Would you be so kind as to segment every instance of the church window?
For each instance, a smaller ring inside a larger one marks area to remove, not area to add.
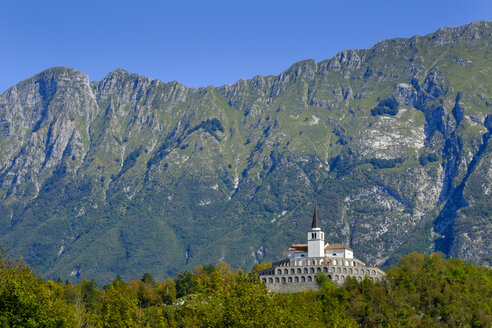
[[[303,270],[306,275],[308,273],[308,269],[307,268],[303,268],[305,269]]]
[[[297,274],[301,274],[302,272],[301,268],[298,268],[297,270]]]
[[[323,270],[323,272],[327,273],[328,272],[328,268],[326,267],[324,267]]]
[[[342,272],[346,274],[347,273],[347,269],[345,268],[343,268]]]
[[[292,281],[292,277],[288,277],[288,282],[291,283]]]
[[[273,279],[271,278],[269,278],[269,283],[273,283]]]
[[[312,281],[312,277],[310,276],[308,276],[307,279],[310,283]]]
[[[277,276],[275,279],[275,283],[279,283],[279,279]]]
[[[301,276],[301,282],[305,282],[305,280],[306,280],[304,276]]]
[[[341,273],[341,268],[338,267],[337,270],[338,273]]]
[[[282,277],[282,283],[286,283],[286,278],[284,277]]]
[[[294,280],[296,283],[299,282],[299,277],[295,277]]]
[[[314,273],[314,268],[310,268],[310,273]]]

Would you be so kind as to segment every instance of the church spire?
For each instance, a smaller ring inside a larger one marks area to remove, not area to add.
[[[313,229],[316,228],[320,228],[319,220],[318,219],[317,207],[316,205],[314,211],[313,215],[313,219],[311,228]]]

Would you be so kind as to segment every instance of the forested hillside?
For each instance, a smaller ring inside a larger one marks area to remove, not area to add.
[[[21,254],[27,263],[44,277],[109,282],[119,273],[126,281],[147,272],[162,279],[199,264],[226,261],[235,267],[251,268],[255,263],[286,258],[288,244],[304,241],[314,203],[319,207],[320,221],[328,242],[347,244],[367,264],[389,267],[402,256],[416,250],[428,254],[435,250],[484,265],[492,264],[492,157],[490,137],[492,129],[492,23],[476,22],[461,27],[440,29],[430,35],[380,41],[370,49],[342,51],[334,57],[320,62],[309,60],[299,62],[277,76],[259,76],[220,87],[188,88],[177,82],[164,82],[117,69],[100,81],[92,81],[81,71],[63,67],[47,69],[0,94],[0,245],[16,256]]]
[[[492,270],[464,263],[459,259],[445,260],[439,255],[426,256],[414,253],[401,259],[398,264],[387,272],[386,280],[375,283],[367,277],[362,282],[349,278],[342,287],[336,287],[322,272],[316,277],[321,290],[289,294],[269,293],[255,275],[247,275],[240,271],[232,271],[224,261],[217,265],[197,266],[193,272],[186,271],[179,274],[177,278],[156,282],[148,272],[140,278],[126,283],[119,278],[99,288],[96,283],[85,280],[76,285],[65,282],[43,281],[21,262],[12,261],[2,257],[0,264],[0,322],[1,326],[45,327],[271,327],[370,327],[490,327],[492,323]]]

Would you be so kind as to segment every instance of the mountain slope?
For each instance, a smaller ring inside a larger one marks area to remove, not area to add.
[[[491,195],[492,175],[490,135],[492,121],[491,22],[478,22],[456,28],[443,28],[427,36],[381,41],[369,50],[345,50],[333,58],[317,63],[311,60],[299,62],[277,76],[260,76],[221,87],[188,88],[177,82],[165,83],[117,69],[99,82],[91,82],[83,72],[68,68],[52,68],[24,81],[0,94],[0,244],[13,252],[21,252],[26,261],[47,277],[84,277],[107,281],[119,274],[128,279],[148,272],[161,277],[185,268],[222,259],[238,266],[285,256],[288,243],[302,241],[314,203],[319,205],[321,222],[330,243],[345,242],[370,264],[389,264],[410,250],[436,251],[491,265]]]

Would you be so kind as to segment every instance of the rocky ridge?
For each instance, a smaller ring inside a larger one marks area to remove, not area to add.
[[[320,62],[308,60],[297,63],[277,76],[259,76],[220,87],[188,88],[177,82],[164,82],[117,69],[99,82],[90,82],[86,74],[70,68],[51,68],[10,88],[0,96],[0,243],[14,253],[21,252],[26,261],[46,277],[84,277],[107,282],[119,274],[128,279],[148,272],[161,277],[198,264],[225,260],[237,266],[284,257],[288,243],[302,241],[314,202],[320,209],[321,221],[329,243],[346,242],[371,265],[388,265],[412,250],[428,252],[436,250],[486,265],[492,264],[491,195],[492,175],[490,135],[492,127],[492,66],[491,53],[492,27],[490,22],[476,22],[459,28],[443,28],[427,36],[380,41],[372,49],[343,51],[331,59]]]

